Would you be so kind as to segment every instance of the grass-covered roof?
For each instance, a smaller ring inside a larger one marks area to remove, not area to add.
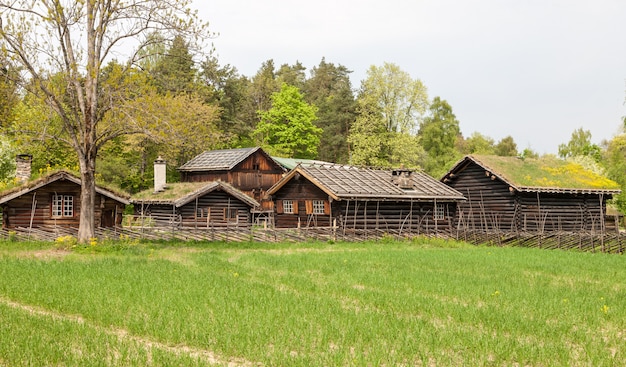
[[[472,160],[504,181],[520,190],[526,191],[532,189],[553,189],[557,191],[568,190],[587,190],[596,191],[600,190],[619,191],[619,184],[576,163],[560,159],[554,156],[546,156],[539,158],[526,158],[477,155],[465,157]]]

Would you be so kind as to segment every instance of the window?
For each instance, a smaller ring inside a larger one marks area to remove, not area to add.
[[[321,215],[325,214],[324,201],[322,200],[313,200],[313,214],[321,214]]]
[[[436,204],[434,210],[434,220],[444,220],[445,218],[445,205],[443,204]]]
[[[74,217],[74,199],[73,195],[56,195],[56,194],[52,196],[52,217]]]
[[[224,219],[228,221],[238,220],[238,210],[236,209],[224,208]]]
[[[288,214],[295,214],[294,206],[293,204],[293,200],[283,200],[282,205],[283,203],[283,213]]]

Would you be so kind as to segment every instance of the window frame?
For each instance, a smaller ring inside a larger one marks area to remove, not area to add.
[[[74,195],[68,194],[52,194],[51,203],[51,218],[72,218],[75,216],[74,203],[75,205]]]
[[[433,218],[435,221],[439,221],[447,219],[446,218],[446,209],[447,205],[445,204],[436,204],[434,205],[433,214]]]
[[[326,214],[325,205],[325,200],[312,200],[312,214],[317,215],[322,215]]]
[[[283,214],[296,214],[295,211],[294,200],[282,200],[282,204]]]

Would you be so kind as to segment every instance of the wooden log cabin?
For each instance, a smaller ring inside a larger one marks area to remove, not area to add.
[[[228,183],[260,203],[262,210],[271,210],[273,203],[263,200],[266,190],[280,180],[287,170],[279,164],[258,146],[253,148],[245,148],[207,151],[200,154],[178,168],[181,175],[181,182],[201,182],[220,181]]]
[[[463,195],[424,173],[405,170],[388,171],[337,165],[298,165],[267,192],[275,204],[274,224],[279,228],[328,227],[332,226],[346,231],[353,230],[372,230],[420,234],[449,230],[456,211],[457,202],[464,200]]]
[[[65,227],[78,227],[81,207],[81,181],[79,177],[65,170],[60,170],[34,180],[25,180],[21,185],[8,190],[0,194],[0,205],[2,209],[2,225],[3,229],[22,228]],[[124,208],[129,202],[127,195],[114,192],[100,186],[96,186],[95,209],[95,227],[112,227],[121,225]]]
[[[163,186],[157,191],[149,190],[136,194],[131,200],[135,210],[134,225],[149,227],[205,228],[226,227],[250,227],[252,223],[252,210],[261,206],[258,202],[227,183],[219,181],[199,182],[171,183]]]
[[[465,195],[468,200],[458,205],[457,226],[462,229],[483,231],[522,232],[540,233],[555,231],[575,232],[580,231],[604,231],[609,223],[605,218],[607,201],[620,192],[618,184],[583,168],[580,165],[549,156],[540,159],[491,156],[470,155],[457,162],[444,177],[440,180]]]

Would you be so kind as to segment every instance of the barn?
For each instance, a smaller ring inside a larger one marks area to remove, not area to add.
[[[450,229],[456,210],[457,202],[464,200],[461,194],[424,173],[405,170],[390,171],[329,164],[312,164],[297,166],[267,192],[275,204],[274,223],[277,228],[286,228],[331,226],[349,230],[373,230],[398,233],[429,233]]]
[[[203,228],[228,227],[250,227],[252,223],[252,210],[261,206],[258,202],[227,183],[219,181],[211,182],[192,182],[170,183],[158,191],[149,190],[136,194],[131,200],[135,210],[135,224],[142,224],[142,226],[166,227]]]
[[[53,172],[34,180],[26,180],[20,185],[0,193],[0,205],[2,209],[2,225],[3,229],[24,228],[59,227],[78,227],[81,207],[81,180],[77,175],[64,170]],[[112,227],[121,225],[124,208],[129,202],[127,196],[96,185],[95,210],[95,227]]]
[[[462,193],[468,200],[459,204],[456,226],[462,229],[489,232],[493,231],[542,233],[553,231],[575,232],[580,231],[604,231],[606,224],[605,218],[607,201],[620,192],[618,184],[590,171],[575,163],[548,156],[539,159],[476,155],[469,155],[459,161],[442,177],[441,181]]]
[[[178,168],[182,182],[200,182],[221,181],[231,185],[262,204],[263,209],[271,210],[271,203],[262,201],[266,191],[280,179],[286,170],[259,147],[244,148],[206,151],[198,155]]]

